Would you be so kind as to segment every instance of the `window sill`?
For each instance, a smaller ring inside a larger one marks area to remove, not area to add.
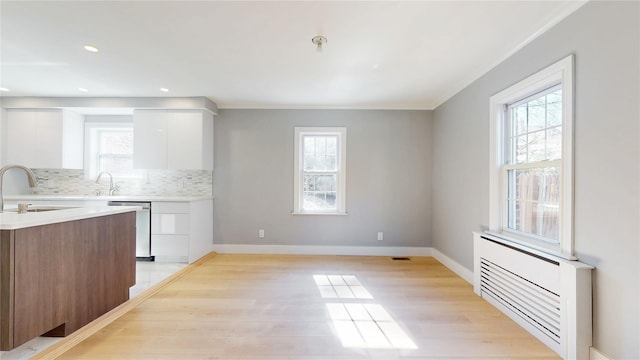
[[[544,244],[541,240],[531,237],[531,238],[523,236],[514,232],[506,231],[499,232],[489,231],[485,231],[485,233],[513,244],[517,244],[517,246],[526,250],[534,252],[539,252],[545,254],[572,261],[578,260],[575,256],[568,254],[561,253],[559,244]]]
[[[297,212],[295,211],[290,213],[293,215],[330,215],[345,216],[349,214],[346,212]]]

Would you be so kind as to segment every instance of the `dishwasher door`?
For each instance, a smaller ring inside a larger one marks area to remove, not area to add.
[[[151,254],[151,202],[125,201],[109,201],[108,206],[137,206],[143,209],[136,211],[136,260],[143,261],[154,261],[154,257]]]

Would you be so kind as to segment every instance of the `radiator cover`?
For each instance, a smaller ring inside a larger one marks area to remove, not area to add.
[[[591,277],[592,266],[576,261],[571,261],[530,251],[525,247],[485,233],[474,233],[474,291],[519,324],[565,359],[589,359],[589,349],[592,343],[592,312]]]

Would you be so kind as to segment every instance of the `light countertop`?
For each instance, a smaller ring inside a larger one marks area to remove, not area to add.
[[[5,205],[5,212],[0,213],[0,230],[12,230],[30,227],[70,221],[116,214],[140,210],[140,207],[132,206],[102,206],[80,207],[67,207],[60,210],[45,211],[39,212],[29,212],[21,215],[11,209],[15,210],[16,206]]]
[[[5,201],[32,201],[36,200],[49,201],[119,201],[147,201],[170,202],[176,202],[206,200],[213,199],[213,196],[165,196],[143,195],[124,195],[104,196],[82,195],[47,195],[32,194],[28,195],[6,195],[4,198]]]

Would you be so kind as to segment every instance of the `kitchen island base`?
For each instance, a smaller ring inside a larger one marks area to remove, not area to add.
[[[135,284],[135,211],[16,229],[0,231],[0,351],[10,350],[38,336],[65,336],[75,331],[129,299],[129,288]]]

